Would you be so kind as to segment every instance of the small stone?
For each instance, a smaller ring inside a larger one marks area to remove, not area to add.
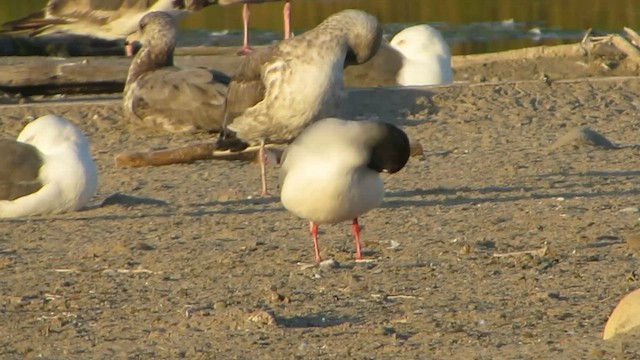
[[[640,250],[640,237],[630,237],[625,239],[626,243],[629,250],[636,251]]]
[[[102,272],[103,277],[104,276],[107,276],[112,277],[117,275],[117,271],[113,269],[107,269]]]
[[[549,149],[554,150],[564,146],[570,145],[576,147],[582,145],[589,145],[606,149],[619,149],[620,147],[609,140],[604,136],[593,130],[587,127],[581,127],[573,129],[566,134],[560,137]]]
[[[339,262],[333,259],[329,259],[321,262],[319,265],[320,268],[328,269],[333,268],[337,268],[340,266]]]
[[[276,323],[275,314],[274,316],[273,310],[269,309],[264,310],[262,309],[251,313],[247,319],[249,321],[266,325],[275,325]]]
[[[213,308],[215,310],[225,309],[227,306],[226,302],[224,301],[218,301],[214,303]]]
[[[137,250],[148,251],[155,250],[156,248],[156,247],[147,243],[143,242],[137,242],[133,247],[132,245],[132,249]]]
[[[464,244],[458,252],[462,255],[466,255],[470,253],[471,252],[471,248],[469,244]]]
[[[380,330],[381,330],[381,334],[386,336],[395,334],[396,332],[395,328],[392,326],[388,325],[384,325]]]

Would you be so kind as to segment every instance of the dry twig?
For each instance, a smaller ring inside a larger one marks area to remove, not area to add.
[[[504,253],[494,253],[493,256],[496,257],[520,256],[523,255],[544,256],[546,253],[548,249],[549,248],[545,246],[545,247],[538,249],[532,250],[520,251]]]

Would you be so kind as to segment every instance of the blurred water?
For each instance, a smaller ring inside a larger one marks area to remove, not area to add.
[[[453,54],[463,54],[498,51],[542,44],[555,44],[573,42],[580,39],[587,28],[605,32],[619,32],[624,25],[637,29],[640,22],[640,0],[412,0],[292,0],[292,20],[294,32],[300,32],[316,25],[329,15],[346,8],[359,8],[376,15],[385,25],[385,33],[392,34],[409,25],[419,23],[428,23],[440,29],[452,48]],[[187,17],[181,25],[184,30],[181,39],[181,45],[240,43],[241,23],[241,5],[234,5],[229,7],[213,6]],[[252,5],[252,43],[263,43],[282,37],[282,2]],[[40,9],[46,4],[46,0],[0,0],[0,22],[18,18]]]

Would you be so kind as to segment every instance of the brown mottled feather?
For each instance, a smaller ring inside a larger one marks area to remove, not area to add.
[[[350,87],[356,86],[361,87],[394,86],[398,85],[396,78],[403,65],[403,55],[396,50],[385,41],[382,42],[378,53],[368,62],[354,66],[349,66],[344,69],[344,74],[345,86]]]
[[[34,192],[41,188],[42,184],[38,178],[40,168],[43,163],[40,153],[36,148],[31,145],[7,139],[0,139],[0,173],[0,200],[12,200]]]
[[[147,13],[154,10],[171,12],[173,16],[181,16],[190,11],[196,11],[210,5],[216,4],[218,0],[49,0],[44,10],[39,11],[22,18],[4,23],[0,31],[7,32],[29,31],[32,36],[43,34],[68,33],[79,35],[87,35],[112,40],[123,38],[135,31],[135,27],[140,18]]]
[[[194,69],[182,69],[175,67],[165,67],[142,75],[136,80],[135,85],[130,94],[133,113],[139,118],[146,122],[153,118],[165,118],[167,123],[181,124],[191,124],[197,129],[216,131],[221,129],[224,116],[224,106],[226,90],[226,85],[215,80],[213,72],[207,69],[200,68]]]
[[[272,58],[278,56],[278,50],[274,47],[270,47],[257,50],[246,56],[236,72],[229,86],[227,96],[227,121],[231,121],[246,110],[264,99],[266,89],[262,77],[262,65],[266,63]]]

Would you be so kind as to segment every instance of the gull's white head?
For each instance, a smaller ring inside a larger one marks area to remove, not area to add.
[[[402,54],[404,58],[402,71],[398,79],[399,84],[406,86],[444,84],[453,82],[451,66],[451,56],[449,47],[438,30],[425,24],[410,27],[403,30],[394,36],[390,43],[392,47]]]
[[[29,144],[39,149],[44,155],[62,149],[68,149],[70,146],[76,149],[89,149],[89,143],[84,134],[72,123],[68,120],[62,117],[54,115],[45,115],[27,124],[18,136],[17,141]]]
[[[431,55],[438,55],[450,57],[450,49],[439,31],[429,25],[423,24],[409,27],[401,31],[394,36],[390,43],[393,47],[402,53],[407,58],[415,60],[419,60]]]

